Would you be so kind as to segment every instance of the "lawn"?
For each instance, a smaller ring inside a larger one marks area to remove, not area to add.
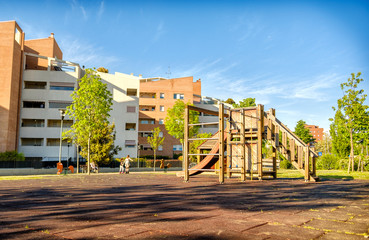
[[[347,173],[347,170],[317,170],[317,174],[320,178],[325,179],[360,179],[369,180],[369,172],[353,172]],[[279,169],[278,172],[278,178],[303,178],[303,175],[297,170],[293,170]]]

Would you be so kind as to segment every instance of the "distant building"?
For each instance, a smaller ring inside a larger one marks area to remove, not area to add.
[[[309,129],[310,133],[312,134],[314,139],[315,139],[315,143],[316,142],[323,140],[324,130],[323,128],[319,128],[319,126],[313,125],[305,125],[305,127]]]

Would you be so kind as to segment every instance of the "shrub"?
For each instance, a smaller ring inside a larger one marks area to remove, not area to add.
[[[330,154],[326,154],[322,156],[320,156],[317,160],[317,169],[322,170],[328,170],[335,169],[339,169],[340,167],[339,159],[334,155]]]
[[[25,159],[24,155],[23,153],[19,153],[16,151],[8,151],[0,153],[0,161],[24,161]]]
[[[280,168],[283,169],[290,169],[292,168],[292,164],[286,159],[283,159],[280,163]]]

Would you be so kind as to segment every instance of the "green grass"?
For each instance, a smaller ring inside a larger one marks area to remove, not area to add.
[[[317,170],[317,176],[323,179],[358,179],[369,180],[369,172],[350,172],[350,174],[347,173],[347,170]],[[278,173],[278,178],[303,178],[304,176],[297,170],[293,170],[279,169],[277,173]]]

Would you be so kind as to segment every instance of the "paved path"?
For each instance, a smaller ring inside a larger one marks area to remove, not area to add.
[[[227,180],[225,184],[219,185],[214,175],[193,176],[187,184],[173,175],[133,173],[129,175],[107,174],[52,177],[28,180],[0,181],[0,239],[254,239],[367,239],[369,224],[369,181],[351,180],[347,181],[337,180],[306,184],[301,180],[285,179],[257,181],[242,183],[235,179]]]

